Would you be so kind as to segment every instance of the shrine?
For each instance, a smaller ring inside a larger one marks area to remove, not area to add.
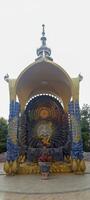
[[[37,49],[37,57],[34,62],[24,69],[16,79],[10,79],[8,73],[4,78],[8,83],[9,87],[10,99],[9,124],[7,142],[7,154],[6,161],[4,165],[4,169],[6,173],[10,175],[17,174],[36,174],[40,173],[40,168],[39,161],[50,163],[50,173],[62,173],[73,172],[77,174],[83,174],[85,170],[85,164],[83,156],[83,147],[81,135],[80,124],[79,92],[79,86],[83,76],[79,75],[75,78],[71,78],[65,70],[59,65],[54,62],[51,56],[51,49],[47,47],[46,42],[45,30],[45,26],[42,25],[43,29],[41,39],[41,47]]]

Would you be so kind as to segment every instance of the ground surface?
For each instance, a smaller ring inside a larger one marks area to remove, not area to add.
[[[90,200],[90,191],[81,191],[83,192],[70,193],[60,194],[56,194],[40,195],[28,195],[24,194],[8,193],[0,193],[0,200]]]
[[[41,180],[41,176],[39,175],[29,175],[25,176],[20,175],[16,176],[7,176],[3,174],[3,163],[0,164],[0,200],[39,200],[37,199],[42,200],[90,200],[90,168],[89,155],[86,156],[89,158],[84,158],[88,160],[88,162],[86,162],[87,169],[85,175],[76,175],[72,174],[60,175],[54,175],[50,176],[49,180]]]

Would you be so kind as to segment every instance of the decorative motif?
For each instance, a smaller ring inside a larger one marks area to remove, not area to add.
[[[43,107],[40,113],[40,117],[43,119],[47,119],[45,118],[49,117],[49,113],[47,108],[45,107]]]
[[[40,174],[40,165],[39,167],[38,163],[28,163],[24,162],[19,164],[18,163],[17,161],[12,162],[11,160],[10,162],[6,161],[6,163],[4,165],[4,169],[6,173],[6,174],[10,175],[17,174]],[[53,173],[65,173],[72,172],[72,161],[70,161],[68,162],[62,163],[58,162],[51,162],[50,168],[50,172]],[[85,169],[85,167],[84,163],[79,164],[83,167],[80,168],[82,168],[82,172],[83,174],[83,170]]]
[[[20,174],[40,174],[40,165],[39,167],[38,163],[33,163],[29,164],[23,163],[25,164],[21,164],[18,168],[18,169],[17,173]],[[52,162],[50,166],[50,172],[53,173],[65,173],[72,172],[72,167],[71,163],[66,163]]]
[[[18,164],[16,160],[14,161],[6,161],[4,164],[4,171],[7,173],[5,174],[12,175],[13,175],[17,173],[18,168]]]

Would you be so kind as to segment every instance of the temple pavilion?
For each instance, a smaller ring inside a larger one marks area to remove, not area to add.
[[[45,30],[45,26],[43,24],[42,27],[41,46],[37,50],[37,57],[34,62],[25,68],[16,79],[10,79],[7,74],[4,78],[8,83],[9,87],[10,101],[9,120],[9,124],[7,142],[7,154],[6,161],[4,165],[4,169],[7,174],[23,174],[40,173],[40,167],[38,163],[40,157],[45,150],[50,158],[50,173],[57,173],[72,172],[82,174],[85,170],[85,165],[83,157],[83,147],[81,135],[80,124],[79,94],[79,86],[82,76],[80,75],[72,79],[67,72],[58,64],[54,62],[51,56],[51,49],[47,47],[46,42]]]

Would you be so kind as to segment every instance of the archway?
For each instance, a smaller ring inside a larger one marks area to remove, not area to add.
[[[70,155],[70,151],[71,141],[69,137],[69,128],[68,115],[64,110],[59,99],[56,97],[50,94],[40,94],[31,98],[26,107],[22,117],[23,119],[23,126],[20,127],[22,127],[21,134],[19,137],[19,143],[21,147],[21,150],[28,156],[26,156],[28,161],[37,161],[44,146],[46,146],[47,149],[53,160],[58,161],[64,160],[64,155]]]

